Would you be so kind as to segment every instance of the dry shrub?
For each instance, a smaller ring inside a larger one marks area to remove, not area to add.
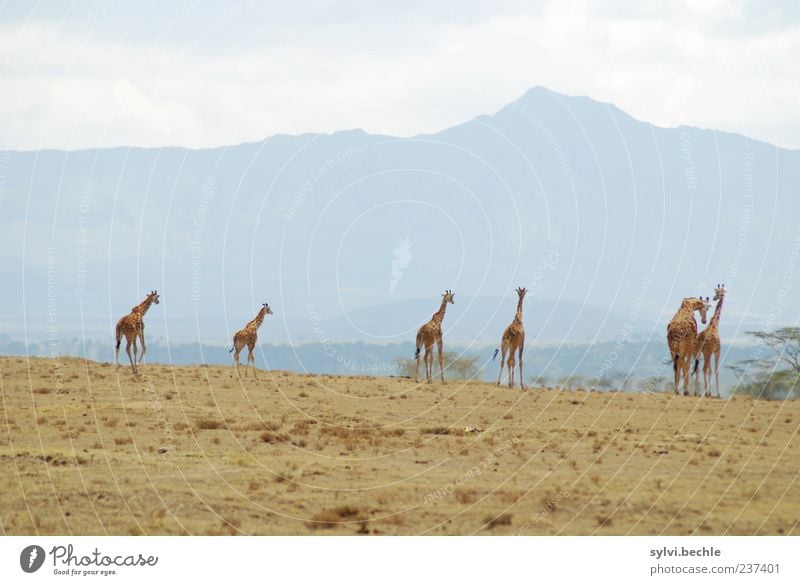
[[[255,431],[264,430],[265,426],[269,428],[269,425],[263,422],[259,421],[252,421],[233,426],[231,426],[231,430],[236,431]]]
[[[458,489],[454,491],[454,495],[457,501],[461,504],[469,504],[473,503],[476,498],[473,492],[466,490]]]
[[[367,521],[367,514],[356,507],[346,505],[335,508],[323,510],[313,515],[309,522],[306,523],[309,528],[316,529],[328,529],[344,522],[351,522],[355,521],[363,523]]]
[[[224,424],[220,421],[212,419],[200,419],[196,424],[197,428],[201,430],[213,430],[223,428]]]
[[[436,426],[434,427],[421,428],[421,432],[424,434],[442,435],[446,435],[453,434],[451,429],[445,426]]]
[[[396,428],[398,429],[384,430],[383,429],[382,434],[387,437],[401,437],[405,435],[406,430],[401,428]]]
[[[273,444],[271,443],[284,443],[289,442],[289,438],[284,434],[271,431],[264,431],[258,436],[262,442]]]
[[[114,438],[114,443],[117,445],[122,445],[134,443],[132,437],[116,437],[118,438]]]
[[[495,517],[491,516],[487,516],[484,520],[484,524],[486,525],[486,529],[490,530],[498,526],[511,525],[512,523],[512,513],[504,513],[500,515]]]
[[[610,527],[613,523],[611,515],[601,515],[596,518],[598,527]]]
[[[290,430],[291,435],[306,435],[310,432],[311,428],[317,421],[306,419],[304,420],[296,421]]]

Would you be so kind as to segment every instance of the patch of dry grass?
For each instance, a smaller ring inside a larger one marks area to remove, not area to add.
[[[800,402],[759,402],[743,397],[704,403],[700,414],[697,399],[666,395],[589,392],[578,395],[543,389],[522,392],[479,382],[420,390],[412,380],[259,372],[259,380],[234,381],[230,367],[171,367],[148,364],[144,380],[121,368],[61,357],[58,381],[52,360],[1,358],[4,411],[0,416],[0,469],[8,469],[0,494],[0,531],[5,534],[297,534],[539,534],[800,534],[800,504],[790,496],[798,491],[794,445]]]

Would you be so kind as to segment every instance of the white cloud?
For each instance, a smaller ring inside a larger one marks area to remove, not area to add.
[[[147,42],[128,40],[128,34],[111,41],[93,29],[46,22],[9,22],[0,30],[0,81],[3,91],[0,125],[0,142],[21,149],[133,145],[179,145],[198,147],[257,140],[274,133],[316,132],[358,127],[374,132],[404,135],[434,131],[480,114],[492,113],[536,84],[613,103],[638,118],[665,126],[687,124],[738,132],[791,148],[800,148],[800,115],[796,103],[800,39],[796,24],[755,22],[750,4],[742,3],[730,10],[726,2],[689,3],[666,12],[657,4],[638,4],[635,12],[624,2],[552,2],[536,11],[523,12],[515,2],[498,15],[445,9],[435,12],[375,10],[361,23],[353,11],[349,21],[319,19],[313,8],[298,18],[267,27],[261,35],[251,26],[239,42],[214,46],[215,34],[230,38],[250,15],[242,8],[231,17],[197,28],[197,39],[170,43],[169,22]],[[18,128],[11,137],[6,129]]]

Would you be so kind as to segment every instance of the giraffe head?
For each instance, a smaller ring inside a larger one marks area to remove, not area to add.
[[[715,294],[713,298],[714,301],[722,300],[723,299],[726,292],[724,284],[720,285],[721,284],[717,284],[717,286],[715,289]]]
[[[265,314],[273,314],[273,312],[269,306],[268,303],[263,303],[262,306],[263,309]]]
[[[682,309],[688,309],[692,312],[699,311],[701,315],[701,320],[704,325],[707,321],[707,314],[710,303],[709,297],[703,298],[702,296],[697,298],[693,297],[683,299],[681,306]]]
[[[159,299],[160,297],[156,290],[154,290],[147,294],[147,300],[149,300],[156,305],[159,304]]]
[[[449,289],[445,291],[442,296],[443,296],[444,302],[452,304],[454,304],[454,293],[450,290]]]
[[[522,287],[518,288],[517,287],[516,291],[518,295],[520,300],[521,300],[524,298],[527,291],[527,289],[525,288],[520,288]]]
[[[694,309],[700,311],[702,325],[707,323],[707,313],[710,305],[710,301],[709,297],[705,297],[705,300],[702,296],[698,298],[700,305],[698,309]]]

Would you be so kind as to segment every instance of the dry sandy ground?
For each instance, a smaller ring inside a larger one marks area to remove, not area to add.
[[[317,376],[261,371],[259,380],[236,380],[231,368],[146,366],[138,379],[126,368],[74,359],[0,358],[0,534],[697,534],[800,534],[800,457],[797,431],[800,420],[800,403],[759,401],[745,398],[718,400],[655,394],[632,394],[534,389],[524,392],[482,383],[419,386],[405,379]]]

